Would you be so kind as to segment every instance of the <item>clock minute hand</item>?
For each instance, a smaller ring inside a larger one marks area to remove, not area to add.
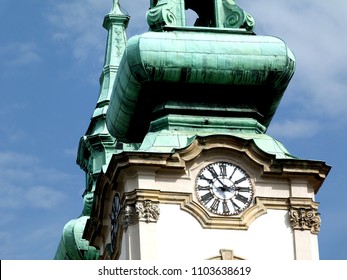
[[[219,187],[217,187],[222,189],[225,190],[226,186],[225,185],[220,179],[219,177],[216,177],[216,180],[223,186]]]
[[[220,189],[224,192],[227,191],[231,192],[232,190],[233,192],[233,187],[228,186],[221,181],[220,178],[216,177],[216,180],[219,181],[222,186],[218,187]]]

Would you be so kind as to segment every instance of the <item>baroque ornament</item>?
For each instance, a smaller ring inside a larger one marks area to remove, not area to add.
[[[143,221],[148,223],[151,222],[157,222],[160,214],[159,203],[152,203],[152,201],[148,200],[146,200],[142,202],[137,202],[135,205],[136,213],[139,221]]]
[[[314,234],[318,234],[320,229],[321,220],[320,215],[317,211],[313,209],[297,208],[293,208],[289,210],[290,217],[290,221],[293,229],[305,230],[309,230]]]
[[[124,231],[125,230],[129,227],[128,226],[135,224],[137,221],[135,213],[135,207],[131,205],[125,205],[123,210],[121,214],[120,222],[123,226]]]
[[[153,5],[147,13],[147,21],[152,30],[158,31],[162,29],[163,26],[173,26],[177,24],[176,14],[177,12],[177,7],[176,3],[169,1],[164,0],[160,0],[154,5]]]
[[[157,222],[159,218],[160,212],[159,206],[159,202],[153,202],[150,200],[146,200],[144,201],[139,201],[132,205],[125,205],[121,215],[121,222],[123,226],[124,230],[126,230],[128,226],[133,225],[140,221],[148,223],[153,222]]]
[[[255,26],[255,21],[253,17],[242,9],[236,5],[235,1],[231,0],[222,0],[224,11],[225,9],[225,18],[224,27],[227,28],[244,28],[249,31],[253,30]]]

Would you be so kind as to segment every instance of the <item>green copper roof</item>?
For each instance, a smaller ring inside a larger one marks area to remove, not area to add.
[[[295,64],[294,55],[283,41],[277,38],[266,36],[258,36],[253,33],[255,23],[253,17],[244,11],[232,0],[203,1],[199,0],[150,0],[150,7],[147,13],[147,21],[151,31],[132,38],[127,42],[125,31],[130,17],[122,12],[118,0],[113,0],[113,6],[110,13],[104,19],[103,26],[108,32],[104,65],[100,80],[100,94],[88,128],[85,135],[80,139],[77,162],[86,173],[86,188],[83,196],[84,204],[81,216],[68,222],[64,228],[63,235],[56,254],[55,259],[98,259],[100,255],[99,250],[91,246],[83,236],[87,221],[95,204],[95,191],[100,173],[106,170],[112,156],[123,151],[129,152],[133,151],[147,153],[173,153],[178,149],[185,149],[198,137],[206,137],[216,135],[224,135],[252,142],[261,150],[279,159],[294,158],[279,142],[265,133],[286,88],[294,72]],[[195,10],[199,17],[193,27],[186,27],[185,8]]]
[[[86,222],[89,217],[87,216],[83,216],[79,218],[69,221],[65,226],[63,231],[63,235],[55,256],[55,259],[66,260],[80,260],[95,259],[99,259],[99,252],[95,247],[89,246],[89,242],[82,238]]]
[[[268,135],[250,132],[225,131],[207,131],[201,132],[169,130],[160,130],[162,131],[149,132],[146,136],[140,147],[137,151],[160,153],[174,153],[176,149],[180,149],[188,147],[194,140],[198,136],[203,137],[213,135],[226,135],[246,140],[254,141],[257,147],[264,152],[271,155],[274,155],[276,159],[297,158],[288,152],[288,151],[279,141]]]
[[[77,156],[77,162],[86,174],[86,187],[83,195],[84,201],[84,207],[81,216],[68,222],[65,226],[63,232],[63,236],[56,252],[55,259],[99,259],[99,252],[96,248],[89,246],[89,242],[82,238],[86,222],[89,217],[94,197],[94,190],[96,185],[96,181],[103,167],[107,165],[112,155],[115,151],[116,140],[108,133],[105,121],[107,110],[119,64],[126,45],[126,38],[125,31],[130,17],[121,11],[118,0],[113,0],[113,6],[109,14],[104,17],[103,27],[108,31],[107,35],[106,50],[104,64],[100,79],[100,94],[88,128],[85,135],[80,139]]]
[[[134,37],[129,40],[120,65],[106,118],[106,124],[111,134],[122,141],[127,142],[141,141],[147,131],[149,124],[153,119],[153,112],[157,107],[168,102],[180,102],[190,106],[188,114],[211,115],[211,109],[223,107],[245,109],[254,109],[258,115],[256,119],[263,125],[267,127],[294,72],[295,62],[293,54],[282,40],[273,37],[249,35],[249,33],[240,34],[233,30],[218,32],[198,28],[194,33],[192,29],[178,30],[173,30],[169,32],[150,32]],[[195,112],[196,103],[206,106],[204,111]],[[217,115],[223,117],[223,110]],[[159,115],[166,114],[160,111]]]

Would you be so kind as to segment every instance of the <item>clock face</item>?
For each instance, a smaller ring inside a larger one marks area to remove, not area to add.
[[[251,204],[253,196],[253,191],[250,179],[247,173],[239,167],[233,164],[226,162],[217,162],[208,165],[199,172],[196,181],[196,193],[203,206],[208,210],[213,213],[226,216],[239,214],[247,208]]]
[[[115,245],[119,224],[118,218],[121,210],[121,204],[120,197],[118,193],[116,193],[113,200],[111,216],[111,246],[113,251]]]

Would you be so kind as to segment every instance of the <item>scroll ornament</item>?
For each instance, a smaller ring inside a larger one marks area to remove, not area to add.
[[[321,220],[320,215],[317,211],[313,209],[297,208],[293,208],[289,210],[291,226],[295,231],[295,229],[302,230],[310,230],[312,234],[318,234],[320,229]]]
[[[232,0],[223,0],[223,7],[225,11],[225,16],[224,27],[227,28],[244,28],[249,31],[253,30],[255,26],[255,21],[253,17],[238,6],[234,3],[236,2]]]
[[[152,31],[157,31],[161,30],[163,26],[173,26],[177,25],[176,8],[176,7],[175,3],[166,1],[164,0],[160,0],[156,5],[156,6],[151,8],[147,13],[147,21]]]

